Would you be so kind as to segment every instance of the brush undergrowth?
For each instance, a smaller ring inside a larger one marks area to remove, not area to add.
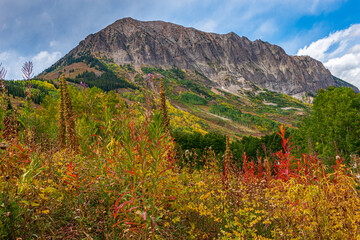
[[[128,105],[114,94],[105,94],[95,89],[84,89],[80,91],[70,88],[75,110],[77,139],[81,149],[76,152],[43,143],[53,142],[57,118],[47,118],[48,114],[59,114],[51,110],[55,107],[45,106],[40,110],[27,112],[28,124],[2,135],[0,170],[0,238],[9,239],[220,239],[360,239],[360,202],[356,169],[351,169],[343,164],[343,159],[336,156],[336,164],[332,167],[325,166],[317,156],[304,154],[298,159],[292,153],[291,139],[285,137],[285,128],[281,126],[278,134],[282,137],[282,150],[270,156],[250,161],[245,152],[240,163],[231,158],[231,152],[227,150],[223,160],[219,162],[211,148],[201,156],[202,167],[196,167],[190,162],[180,164],[176,158],[175,145],[165,125],[163,115],[157,104],[144,109],[138,105]],[[31,134],[31,140],[24,141],[23,132]],[[40,119],[49,123],[39,125]],[[3,128],[9,129],[14,126],[9,124]]]

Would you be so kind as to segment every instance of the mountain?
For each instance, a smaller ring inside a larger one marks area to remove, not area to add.
[[[214,86],[221,87],[235,93],[242,89],[250,90],[259,87],[265,88],[271,91],[288,94],[300,98],[308,93],[315,95],[320,88],[324,89],[330,86],[344,86],[343,82],[338,80],[331,75],[330,71],[325,68],[322,63],[307,56],[288,56],[282,48],[260,40],[251,41],[245,37],[240,37],[232,32],[225,34],[208,33],[166,22],[158,21],[142,22],[128,17],[115,22],[97,33],[91,34],[63,58],[58,61],[54,66],[65,66],[70,64],[69,59],[75,59],[85,55],[89,55],[109,59],[118,65],[130,64],[138,69],[144,66],[157,66],[165,69],[174,68],[196,71],[211,80]],[[355,87],[349,84],[356,91],[360,91]]]
[[[359,89],[353,85],[341,79],[334,76],[333,77],[335,82],[335,86],[338,87],[348,87],[352,88],[355,92],[359,92]]]
[[[222,34],[208,33],[160,21],[144,22],[124,17],[97,33],[89,35],[72,50],[57,62],[38,76],[39,79],[50,80],[58,78],[64,72],[67,81],[79,86],[97,87],[105,91],[114,90],[129,104],[145,104],[146,89],[159,84],[158,80],[163,78],[170,110],[171,121],[174,128],[187,132],[195,131],[199,132],[214,131],[241,137],[247,135],[260,136],[278,130],[279,123],[291,128],[296,127],[310,111],[311,105],[307,104],[311,102],[318,89],[330,86],[349,86],[358,92],[357,88],[333,76],[320,62],[305,56],[289,56],[279,47],[260,40],[251,41],[245,37],[240,37],[234,33]],[[57,86],[57,80],[49,81]]]

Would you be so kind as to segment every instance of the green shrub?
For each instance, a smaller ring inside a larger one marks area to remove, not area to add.
[[[189,92],[185,92],[180,95],[179,100],[183,103],[187,103],[197,105],[205,105],[207,104],[207,100],[193,93]]]

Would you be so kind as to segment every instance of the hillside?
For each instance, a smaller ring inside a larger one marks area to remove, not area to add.
[[[310,106],[285,94],[273,92],[255,85],[252,90],[239,89],[238,91],[220,86],[214,86],[212,81],[200,73],[190,70],[184,71],[178,68],[170,68],[166,70],[159,67],[142,67],[139,71],[130,65],[118,65],[108,62],[106,58],[100,58],[82,57],[87,60],[88,65],[82,64],[86,66],[84,73],[74,76],[73,73],[78,71],[71,68],[77,63],[58,69],[59,73],[64,71],[68,81],[78,85],[82,82],[91,87],[98,87],[106,91],[113,90],[130,103],[139,102],[144,103],[144,90],[148,87],[149,73],[156,86],[160,79],[164,79],[167,99],[176,111],[188,113],[197,118],[204,131],[214,131],[238,136],[249,135],[259,136],[275,131],[280,123],[286,124],[291,127],[295,127],[305,115],[309,114]],[[172,115],[172,120],[175,126],[181,126],[182,119],[178,116]],[[95,73],[101,69],[105,71],[101,76]]]
[[[146,78],[137,75],[135,83],[128,82],[120,72],[136,74],[130,65],[120,66],[108,65],[118,71],[103,73],[100,77],[93,72],[85,72],[74,79],[47,81],[30,80],[31,89],[27,87],[27,81],[6,82],[9,95],[0,94],[0,124],[0,239],[31,239],[35,236],[40,239],[233,239],[285,239],[338,239],[359,239],[360,205],[358,176],[360,172],[359,148],[360,116],[360,95],[348,88],[329,88],[325,91],[319,91],[315,98],[310,120],[305,122],[297,131],[280,125],[278,132],[260,138],[243,136],[241,140],[235,135],[229,136],[208,131],[222,128],[233,133],[241,128],[261,132],[272,130],[272,118],[285,118],[292,107],[300,112],[304,105],[287,95],[271,92],[260,88],[256,91],[245,91],[240,95],[234,95],[219,88],[208,88],[209,79],[176,69],[143,68]],[[102,83],[105,75],[117,74],[117,78],[108,78],[118,93],[87,87],[83,81],[105,88],[110,86]],[[6,101],[18,92],[23,94],[26,88],[26,98],[16,98],[19,104],[13,108],[4,108]],[[164,78],[166,93],[158,88],[160,78]],[[33,107],[30,98],[42,103]],[[165,103],[164,95],[168,96],[171,105]],[[116,81],[127,87],[117,88]],[[206,122],[195,115],[208,117]],[[192,115],[180,109],[192,111]]]
[[[356,87],[332,76],[330,72],[319,62],[309,57],[288,56],[280,47],[258,40],[253,42],[244,37],[240,37],[234,33],[224,34],[206,33],[198,30],[160,21],[142,22],[127,17],[115,22],[97,33],[91,34],[77,46],[56,63],[37,77],[41,79],[50,80],[58,78],[64,72],[68,81],[77,84],[84,83],[91,87],[95,86],[105,91],[114,90],[130,102],[144,102],[144,92],[140,89],[147,88],[148,73],[156,81],[164,79],[168,102],[176,109],[188,113],[200,120],[204,129],[238,136],[249,135],[258,136],[275,131],[279,124],[286,124],[291,127],[296,127],[300,120],[309,113],[310,105],[301,102],[311,102],[318,89],[333,86],[349,86],[358,91]],[[297,100],[287,95],[296,96]]]
[[[73,63],[75,59],[86,56],[101,57],[119,65],[131,64],[137,70],[144,66],[159,67],[165,69],[176,68],[198,72],[205,76],[211,81],[212,85],[234,91],[243,89],[252,90],[257,86],[265,88],[271,91],[294,95],[300,99],[308,93],[315,95],[318,89],[324,89],[331,85],[339,85],[333,78],[330,72],[320,62],[305,56],[288,56],[283,49],[279,47],[260,40],[251,41],[245,37],[240,37],[234,33],[222,34],[208,33],[170,23],[159,21],[144,22],[135,20],[131,18],[125,18],[115,22],[97,33],[91,34],[63,58],[56,63],[43,74],[43,78],[49,78],[48,73],[60,67],[65,67]]]
[[[360,200],[359,195],[360,157],[360,95],[349,88],[332,86],[318,92],[306,91],[295,93],[303,102],[284,93],[271,91],[260,84],[246,80],[246,86],[228,80],[216,81],[217,72],[206,72],[210,65],[192,65],[185,69],[178,66],[139,64],[134,59],[128,63],[119,62],[101,52],[91,52],[90,43],[83,52],[75,53],[77,48],[35,79],[23,81],[0,81],[0,239],[232,239],[360,239]],[[329,83],[328,76],[339,86],[350,85],[328,74],[321,64],[306,57],[295,58],[283,55],[295,64],[282,67],[289,74],[288,85],[281,86],[283,90],[304,86],[303,90]],[[314,77],[310,85],[306,81],[290,82],[300,76]],[[269,61],[267,66],[258,70],[258,77],[275,66]],[[143,23],[155,27],[168,27],[157,23]],[[260,59],[270,55],[260,53],[252,57]],[[184,29],[187,33],[201,34],[194,29]],[[296,59],[307,62],[300,69]],[[220,65],[229,72],[234,65]],[[137,54],[140,63],[145,55]],[[270,86],[277,82],[267,79]],[[156,36],[163,30],[157,29]]]

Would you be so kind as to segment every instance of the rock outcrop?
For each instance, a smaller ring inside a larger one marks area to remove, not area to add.
[[[241,37],[234,33],[222,34],[208,33],[170,23],[159,21],[141,22],[128,17],[115,22],[97,33],[90,35],[68,54],[75,57],[86,53],[97,54],[113,60],[116,64],[131,64],[137,68],[146,65],[168,68],[174,67],[184,69],[198,71],[213,81],[214,85],[232,88],[248,88],[255,85],[277,92],[293,95],[298,95],[306,92],[316,94],[318,89],[336,85],[335,81],[329,70],[324,67],[322,63],[307,56],[288,56],[283,49],[279,47],[260,40],[252,41],[245,37]]]

